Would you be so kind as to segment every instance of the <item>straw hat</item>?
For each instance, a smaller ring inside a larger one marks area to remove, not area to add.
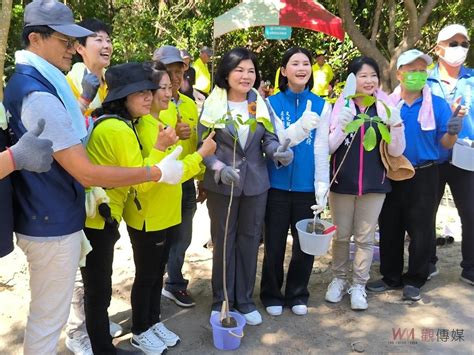
[[[399,181],[406,180],[412,178],[415,174],[415,170],[410,162],[406,157],[402,155],[398,157],[391,156],[388,152],[388,146],[386,142],[382,141],[380,145],[380,151],[381,157],[383,164],[386,169],[387,173],[387,177],[392,180]]]

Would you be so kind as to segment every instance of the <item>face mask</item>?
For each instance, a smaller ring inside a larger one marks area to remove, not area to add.
[[[461,46],[458,46],[454,47],[445,47],[445,52],[444,56],[440,56],[445,62],[451,66],[456,67],[457,67],[463,64],[467,56],[468,48],[465,48]]]
[[[425,72],[404,72],[402,76],[402,83],[405,88],[409,91],[419,91],[423,88],[427,81],[428,74]]]

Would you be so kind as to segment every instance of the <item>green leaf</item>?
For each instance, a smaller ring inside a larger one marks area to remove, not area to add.
[[[376,99],[375,97],[369,95],[365,95],[362,100],[362,105],[365,107],[369,107],[373,105],[375,103]]]
[[[238,115],[236,115],[237,122],[241,125],[244,125],[244,122],[242,121],[242,117],[239,113]]]
[[[371,118],[370,116],[364,113],[360,113],[356,116],[364,120],[370,120]]]
[[[387,114],[387,118],[390,118],[391,116],[391,111],[388,105],[386,105],[381,99],[380,101],[383,105]]]
[[[264,128],[268,131],[272,133],[274,133],[274,128],[272,124],[269,120],[265,119],[261,119],[259,122],[263,124]]]
[[[391,136],[389,131],[386,125],[378,122],[377,125],[378,128],[382,138],[388,145],[391,141]]]
[[[347,134],[354,132],[355,132],[361,127],[364,122],[364,119],[361,118],[359,119],[354,120],[348,124],[345,128],[344,132]]]
[[[253,134],[255,132],[257,128],[257,124],[256,120],[254,120],[249,124],[250,126],[250,130]]]
[[[376,144],[376,133],[374,127],[370,126],[367,130],[364,136],[363,145],[365,150],[367,151],[371,151],[375,148]]]
[[[344,98],[347,99],[353,99],[359,97],[364,97],[368,95],[361,93],[357,93],[359,94],[349,95]]]

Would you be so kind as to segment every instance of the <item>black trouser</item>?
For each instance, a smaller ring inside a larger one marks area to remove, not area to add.
[[[292,192],[275,189],[270,189],[268,195],[265,220],[264,257],[262,269],[261,290],[260,297],[264,306],[280,306],[287,305],[291,307],[295,305],[306,305],[309,297],[308,284],[313,265],[314,256],[301,252],[298,234],[295,226],[298,221],[313,217],[311,206],[315,204],[315,196],[313,192]],[[281,291],[283,283],[284,273],[283,269],[288,231],[290,226],[293,239],[292,255],[288,270],[284,296]]]
[[[84,231],[92,247],[92,251],[86,256],[86,266],[81,268],[81,270],[84,286],[84,306],[86,321],[86,326],[89,336],[94,354],[116,354],[116,350],[112,343],[112,339],[109,328],[109,319],[107,310],[110,304],[112,293],[112,269],[114,249],[114,245],[120,236],[117,222],[110,224],[106,224],[103,230],[85,228]]]
[[[168,277],[165,282],[165,290],[172,292],[186,290],[189,281],[183,278],[182,269],[184,263],[186,251],[191,243],[192,237],[193,218],[196,211],[196,189],[194,183],[194,179],[190,179],[182,184],[182,200],[181,207],[182,221],[178,228],[179,233],[174,237],[169,239],[170,247],[167,268]]]
[[[267,195],[266,191],[262,194],[251,196],[234,196],[230,212],[226,248],[226,283],[230,309],[234,308],[244,314],[252,312],[256,310],[253,294],[256,276],[258,251],[262,233]],[[212,310],[220,311],[224,300],[223,270],[225,225],[229,200],[229,196],[213,192],[207,191],[207,204],[211,225],[211,234],[213,245],[212,283],[213,299]]]
[[[176,236],[177,230],[177,226],[158,231],[146,232],[144,229],[140,231],[127,226],[131,241],[135,266],[135,277],[131,292],[132,320],[132,334],[139,334],[147,330],[152,326],[160,321],[160,316],[161,292],[163,284],[163,275],[169,252],[169,245],[168,240]]]
[[[462,229],[462,245],[461,243],[462,258],[461,267],[466,270],[470,271],[474,271],[474,172],[461,169],[447,162],[439,165],[439,182],[437,195],[436,212],[443,196],[446,184],[450,186],[451,193],[461,221]],[[436,253],[436,244],[433,244],[431,261],[434,265],[438,260]],[[435,225],[433,231],[434,239],[436,236]]]
[[[428,276],[429,262],[433,243],[435,242],[432,236],[438,179],[438,165],[428,167],[416,170],[415,177],[402,181],[392,181],[392,191],[387,194],[379,219],[380,239],[380,271],[383,276],[383,281],[391,286],[411,285],[419,288],[424,285]],[[408,271],[403,275],[404,259],[404,248],[405,230],[410,236]]]

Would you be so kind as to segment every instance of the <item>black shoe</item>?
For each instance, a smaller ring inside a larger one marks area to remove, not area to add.
[[[433,277],[438,275],[439,274],[439,270],[436,266],[435,264],[429,263],[429,274],[427,278],[427,280],[431,280],[432,278]]]
[[[406,285],[403,289],[403,300],[419,301],[421,299],[420,290],[419,288],[410,285]]]
[[[474,286],[474,270],[469,272],[465,270],[463,270],[460,277],[460,280],[470,285]]]
[[[169,291],[163,288],[162,291],[162,295],[172,300],[179,306],[188,308],[191,307],[195,306],[195,302],[192,296],[185,290],[173,291]]]
[[[400,289],[403,287],[400,285],[396,286],[392,286],[387,284],[381,279],[380,280],[369,282],[366,284],[366,288],[368,291],[375,292],[383,292],[389,290]]]

